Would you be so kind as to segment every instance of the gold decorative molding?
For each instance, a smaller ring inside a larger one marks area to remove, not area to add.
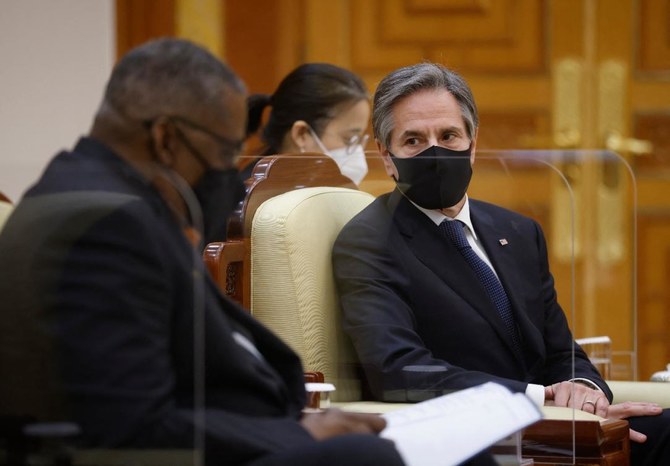
[[[384,71],[427,59],[445,64],[465,74],[469,72],[540,73],[546,72],[545,54],[547,47],[545,3],[534,0],[500,0],[494,1],[460,0],[456,2],[438,2],[434,0],[357,0],[351,11],[352,66],[356,71],[371,74],[380,70]]]
[[[583,166],[576,154],[567,152],[555,161],[554,167],[561,173],[553,178],[553,194],[551,201],[552,230],[550,235],[552,252],[556,259],[568,264],[580,256],[583,242],[582,221],[578,208],[582,205]],[[582,102],[583,64],[575,58],[566,58],[557,61],[553,68],[553,109],[552,134],[554,145],[560,148],[569,149],[578,148],[582,142]]]
[[[215,55],[223,59],[224,49],[224,36],[222,26],[224,22],[224,2],[217,0],[176,0],[175,30],[178,36],[194,41],[204,46]]]
[[[625,107],[627,75],[626,65],[621,60],[607,60],[599,65],[598,72],[598,99],[597,110],[598,132],[598,140],[602,143],[606,142],[608,138],[613,135],[624,135],[626,132],[626,115]]]
[[[560,148],[578,148],[582,141],[581,130],[583,126],[582,115],[582,104],[583,66],[579,60],[572,58],[564,58],[554,64],[553,97],[554,116],[552,124],[554,144]]]
[[[670,23],[668,19],[670,15],[670,0],[639,0],[637,20],[637,37],[635,54],[637,59],[638,71],[645,73],[662,73],[666,75],[670,74],[670,43],[667,38],[670,33]]]

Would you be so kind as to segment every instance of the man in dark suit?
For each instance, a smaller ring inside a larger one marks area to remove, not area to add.
[[[329,411],[304,416],[305,392],[301,362],[291,350],[240,307],[223,297],[209,278],[200,257],[203,224],[228,214],[243,193],[234,166],[245,134],[246,90],[237,76],[210,53],[186,40],[162,39],[138,47],[123,57],[114,69],[89,136],[81,139],[72,151],[61,152],[49,164],[39,181],[22,198],[0,236],[0,417],[8,418],[75,422],[81,429],[78,446],[104,448],[199,449],[208,464],[227,465],[354,465],[403,464],[392,443],[375,436],[386,424],[380,416]]]
[[[344,227],[333,248],[333,265],[344,317],[344,329],[351,337],[375,398],[389,400],[420,398],[495,380],[516,392],[524,392],[539,404],[569,406],[606,417],[651,416],[631,418],[631,440],[647,444],[633,443],[634,463],[666,464],[670,439],[669,418],[657,405],[645,403],[610,406],[612,392],[574,340],[556,296],[543,234],[537,222],[505,209],[468,198],[466,192],[471,178],[477,139],[478,121],[476,105],[468,85],[460,76],[437,64],[425,63],[395,70],[382,80],[375,94],[373,108],[373,130],[387,172],[397,183],[396,191],[379,197]]]

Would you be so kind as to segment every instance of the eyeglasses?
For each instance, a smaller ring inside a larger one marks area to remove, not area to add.
[[[222,159],[226,160],[237,157],[242,150],[244,143],[244,139],[235,140],[220,135],[205,127],[198,124],[187,118],[174,115],[165,116],[168,120],[179,123],[190,128],[203,133],[215,140],[221,146],[220,154]],[[155,118],[144,121],[144,125],[149,128],[153,125],[157,118]]]
[[[347,155],[350,155],[354,153],[358,145],[361,145],[364,149],[366,145],[369,138],[368,134],[361,135],[357,134],[345,141],[345,146]]]

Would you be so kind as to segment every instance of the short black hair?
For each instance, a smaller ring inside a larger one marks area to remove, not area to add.
[[[188,40],[173,38],[159,38],[145,43],[133,49],[123,56],[114,68],[105,92],[104,101],[118,112],[128,118],[141,119],[149,119],[161,115],[174,115],[189,114],[196,109],[220,112],[224,94],[228,88],[238,92],[246,92],[244,84],[232,70],[204,48]]]

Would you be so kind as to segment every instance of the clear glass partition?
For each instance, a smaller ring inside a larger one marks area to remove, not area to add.
[[[370,263],[353,260],[357,254],[333,253],[332,245],[343,224],[376,198],[395,188],[378,153],[367,153],[368,172],[354,195],[344,191],[340,200],[318,203],[315,195],[298,197],[293,192],[327,186],[358,188],[339,172],[333,160],[317,153],[286,156],[295,163],[271,167],[270,158],[242,157],[239,163],[258,163],[247,183],[247,198],[234,213],[219,249],[208,244],[204,257],[221,262],[200,261],[201,243],[182,258],[189,268],[182,274],[184,298],[174,289],[153,288],[157,281],[125,281],[106,265],[100,249],[82,249],[82,243],[95,228],[126,260],[130,277],[152,251],[129,251],[105,236],[123,218],[107,217],[118,199],[102,194],[36,197],[19,207],[30,228],[11,220],[4,227],[0,249],[2,269],[2,279],[15,284],[18,312],[5,302],[2,319],[3,373],[11,374],[29,366],[25,376],[4,378],[2,400],[15,400],[16,406],[36,406],[32,417],[29,434],[65,436],[66,440],[46,438],[39,454],[59,454],[62,445],[75,445],[74,455],[84,464],[123,464],[130,457],[135,465],[201,464],[218,434],[215,418],[221,410],[253,417],[259,413],[231,403],[226,395],[238,382],[208,375],[231,362],[218,344],[231,336],[211,333],[218,304],[207,272],[230,298],[240,302],[300,355],[305,371],[316,371],[336,386],[334,393],[322,388],[321,395],[340,407],[378,413],[467,387],[463,380],[441,385],[456,369],[434,361],[447,360],[449,351],[463,358],[463,346],[445,344],[432,359],[408,358],[397,378],[372,380],[357,351],[366,350],[365,340],[354,346],[343,332],[339,298],[348,285],[332,282],[333,256],[344,257],[338,277],[371,274]],[[583,345],[606,379],[636,379],[635,181],[623,159],[608,151],[479,151],[468,196],[509,209],[535,220],[542,228],[557,297],[575,338],[587,339]],[[401,291],[399,300],[378,308],[402,320],[402,304],[421,302],[405,284],[425,273],[427,283],[438,286],[427,265],[445,264],[438,255],[424,254],[403,259],[405,268],[386,275],[391,262],[371,270],[383,274],[353,287],[364,296],[369,284],[383,284],[381,289]],[[511,275],[501,255],[486,249],[494,246],[523,253],[524,245],[514,243],[528,234],[505,233],[494,238],[484,229],[482,209],[473,205],[472,220],[492,264],[499,269],[502,282],[516,288],[536,279],[528,270]],[[573,411],[548,429],[563,429],[569,443],[551,444],[543,430],[531,427],[536,462],[573,464],[579,441],[574,424],[582,415]],[[87,280],[100,272],[95,267],[104,267],[100,280],[119,280],[114,292],[136,292],[143,304],[114,313],[100,303],[100,296],[115,297]],[[367,249],[385,245],[374,238],[386,238],[390,247],[405,247],[398,237],[383,220],[380,227],[362,230],[354,243]],[[48,276],[37,259],[59,267],[83,267],[86,272],[59,295],[62,268]],[[78,443],[76,429],[96,429],[116,422],[119,426],[102,429],[116,441]],[[286,232],[299,238],[288,244],[277,228],[292,215],[298,215],[297,200],[307,207],[295,229]],[[189,309],[178,323],[167,319],[163,330],[146,319],[167,309]],[[414,320],[412,331],[426,332],[425,341],[437,341],[441,328],[430,318]],[[72,291],[89,297],[90,307],[62,309],[52,313]],[[133,423],[155,431],[157,436],[135,443],[124,430]],[[117,409],[154,396],[158,401],[129,411],[127,422],[120,422]],[[255,352],[263,345],[246,336],[241,344],[255,361],[274,359]],[[511,298],[512,306],[542,305],[542,298],[531,294]],[[299,254],[300,268],[284,259],[269,261],[270,253]],[[193,219],[200,215],[189,192],[179,187]],[[150,343],[158,331],[180,354]],[[459,306],[470,298],[457,290],[444,295]],[[278,383],[290,368],[279,365],[267,374]],[[88,206],[109,208],[103,216],[86,217]],[[386,210],[392,218],[402,209],[402,195]],[[462,328],[465,335],[478,325],[483,335],[488,333],[481,320]],[[287,194],[287,201],[268,210],[268,201]],[[464,321],[460,314],[450,322],[450,336]],[[387,335],[390,342],[405,335],[392,327]],[[159,366],[160,380],[142,378]],[[527,311],[540,323],[545,309]],[[478,352],[489,346],[489,340],[473,345]],[[268,408],[267,416],[276,416],[282,407]],[[287,294],[296,293],[295,305],[287,304]],[[490,345],[494,352],[509,351],[505,346]],[[199,236],[187,231],[187,237],[196,245]],[[75,222],[64,222],[75,214],[85,215]],[[536,355],[521,356],[531,366]],[[253,405],[252,387],[244,394]],[[87,348],[80,343],[97,334]],[[93,386],[105,387],[104,393],[89,390]],[[266,406],[267,398],[258,398],[258,406]],[[120,362],[134,361],[126,371]],[[159,231],[156,242],[167,244]],[[137,325],[146,325],[146,333],[137,331]],[[166,249],[164,255],[185,253]],[[148,386],[129,383],[137,378]],[[543,250],[536,242],[527,248]],[[111,361],[102,371],[100,361]],[[180,426],[180,436],[169,429]],[[377,310],[372,319],[384,319]],[[297,315],[304,304],[307,314]],[[319,217],[308,214],[318,208]],[[550,458],[549,451],[562,453]]]
[[[501,205],[531,217],[541,225],[547,241],[549,260],[559,301],[567,316],[575,338],[582,343],[607,380],[633,380],[637,378],[636,355],[636,202],[635,179],[626,161],[613,151],[588,151],[485,151],[479,153],[475,164],[473,181],[469,192],[471,196]]]
[[[474,173],[468,192],[470,198],[492,203],[531,218],[537,222],[544,233],[548,257],[558,301],[564,312],[570,329],[606,380],[634,380],[636,376],[635,249],[635,183],[628,166],[617,154],[605,151],[478,151],[473,169]],[[306,368],[324,372],[327,380],[334,381],[337,389],[331,398],[350,407],[356,396],[366,399],[377,397],[366,383],[355,379],[363,374],[360,369],[353,376],[349,368],[358,362],[346,338],[335,343],[346,346],[331,349],[340,361],[329,366],[313,356],[303,342],[292,339],[289,329],[267,318],[281,304],[262,300],[262,291],[252,290],[251,305],[252,313],[286,339],[302,357]],[[588,440],[576,438],[571,421],[586,417],[583,412],[558,412],[548,408],[548,416],[552,419],[547,428],[555,433],[560,431],[568,441],[559,444],[541,443],[547,433],[535,428],[529,430],[535,440],[528,440],[528,446],[535,454],[535,463],[572,464],[579,453],[579,443]],[[408,366],[405,371],[424,371],[418,385],[384,393],[385,401],[416,402],[450,392],[436,387],[444,373],[440,367]],[[368,172],[357,188],[376,197],[393,190],[396,184],[389,176],[379,155],[372,151],[367,153]],[[321,185],[302,172],[295,179],[297,188],[308,188]],[[512,238],[501,237],[496,240],[501,247],[519,247],[511,244]],[[264,176],[261,169],[247,182],[250,187]],[[284,155],[297,163],[306,158],[305,154]],[[307,154],[325,164],[330,164],[328,158],[317,154]],[[330,179],[329,184],[353,188],[345,182]],[[343,323],[339,316],[327,324],[338,327]],[[252,262],[252,276],[259,265]],[[330,248],[326,248],[323,254],[330,254]],[[322,263],[330,264],[330,256]],[[310,166],[316,162],[303,163]]]

